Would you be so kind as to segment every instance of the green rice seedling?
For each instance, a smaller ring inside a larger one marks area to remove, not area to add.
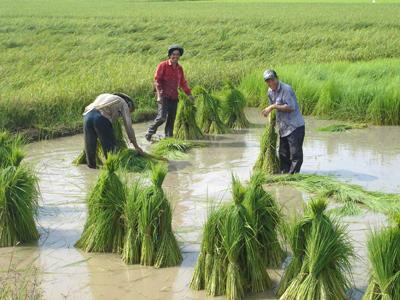
[[[335,124],[323,127],[317,128],[318,131],[327,132],[343,132],[354,129],[363,129],[368,127],[368,125],[364,123],[361,123],[357,124]]]
[[[340,86],[335,80],[331,80],[326,82],[322,88],[319,99],[313,111],[313,114],[319,116],[326,116],[330,114],[330,112],[335,110],[339,104],[341,99]]]
[[[174,134],[175,138],[185,140],[192,140],[201,139],[203,136],[203,134],[196,122],[196,106],[182,91],[179,95],[179,102],[178,107],[174,129]]]
[[[87,252],[104,252],[121,253],[125,234],[125,226],[123,216],[124,210],[124,206],[126,202],[126,188],[116,173],[118,166],[118,158],[114,155],[109,155],[96,183],[89,195],[87,200],[88,206],[88,215],[82,235],[76,244],[77,247]]]
[[[121,121],[117,120],[117,121],[113,123],[113,129],[116,140],[116,147],[117,151],[120,151],[128,148],[128,146],[125,139],[124,139]],[[99,141],[98,141],[97,145],[96,160],[97,165],[100,166],[104,164],[105,158],[103,152],[102,147]],[[84,149],[73,162],[73,164],[77,165],[86,164],[86,154]]]
[[[196,97],[198,105],[197,117],[197,121],[199,126],[203,133],[208,134],[223,134],[227,132],[227,128],[220,118],[219,114],[221,109],[220,106],[220,101],[216,99],[208,92],[204,88],[200,87],[196,87],[193,91],[193,93]]]
[[[139,226],[139,232],[142,238],[141,245],[141,256],[140,263],[143,265],[153,265],[158,268],[174,266],[178,265],[182,259],[181,253],[179,247],[172,230],[172,213],[170,205],[166,196],[162,188],[162,184],[167,173],[167,167],[160,164],[154,166],[152,172],[152,185],[144,189],[139,197],[140,201]]]
[[[153,145],[151,150],[153,154],[173,160],[177,160],[186,158],[188,151],[199,144],[195,144],[197,143],[177,139],[173,138],[166,138],[161,140]]]
[[[154,164],[158,163],[158,158],[146,154],[144,155],[140,154],[134,149],[124,149],[116,154],[118,158],[117,162],[118,164],[118,168],[123,170],[127,172],[142,172],[150,170]]]
[[[17,167],[11,166],[0,169],[0,247],[7,247],[14,246],[18,244],[37,240],[40,237],[35,224],[35,217],[38,205],[38,190],[37,179],[32,170],[25,166],[21,165]]]
[[[245,75],[242,79],[238,88],[242,92],[245,97],[246,101],[246,105],[252,107],[258,107],[262,106],[266,104],[266,86],[261,74],[262,74],[262,71],[256,71]]]
[[[24,154],[22,148],[24,141],[21,135],[18,134],[14,135],[6,131],[0,131],[0,169],[9,166],[18,166],[24,157]]]
[[[262,245],[263,257],[266,261],[268,266],[273,267],[279,267],[284,257],[284,252],[278,238],[278,231],[283,222],[283,217],[275,200],[269,193],[264,190],[262,185],[265,181],[265,175],[259,171],[253,174],[250,180],[250,184],[247,188],[244,204],[252,221],[258,242]]]
[[[400,299],[400,214],[398,214],[394,225],[378,231],[371,232],[367,243],[369,260],[371,265],[370,278],[367,290],[364,295],[363,300],[389,300]]]
[[[223,98],[222,105],[222,113],[223,119],[227,127],[234,129],[241,129],[249,127],[250,123],[247,119],[245,114],[244,109],[246,105],[246,100],[242,93],[229,82],[221,92]]]
[[[259,170],[267,174],[275,174],[279,173],[280,169],[279,164],[279,160],[277,154],[277,142],[278,136],[275,130],[276,118],[276,114],[274,110],[270,115],[268,121],[261,138],[260,147],[261,147],[259,156],[254,167],[255,170]]]
[[[139,232],[139,226],[140,204],[139,200],[140,194],[142,190],[142,186],[140,181],[136,181],[131,187],[127,196],[123,214],[125,226],[125,236],[123,244],[122,259],[125,263],[130,264],[140,264],[141,238]]]
[[[305,218],[297,223],[290,234],[299,234],[299,236],[291,236],[291,247],[301,246],[297,249],[292,249],[294,255],[299,255],[299,257],[294,257],[285,272],[292,272],[280,285],[278,291],[281,295],[280,300],[291,299],[299,300],[302,299],[347,299],[346,291],[350,286],[350,279],[351,269],[350,260],[354,255],[353,249],[347,232],[345,228],[339,224],[338,220],[332,219],[324,213],[327,203],[322,197],[311,201],[305,213]],[[298,229],[303,228],[303,232]]]

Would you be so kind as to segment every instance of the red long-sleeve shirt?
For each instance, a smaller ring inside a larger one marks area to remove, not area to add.
[[[162,97],[167,97],[173,99],[178,99],[178,88],[181,88],[187,95],[191,95],[191,90],[188,85],[184,75],[183,68],[179,64],[174,66],[169,59],[160,63],[157,67],[154,78],[155,82],[155,87],[158,93]]]

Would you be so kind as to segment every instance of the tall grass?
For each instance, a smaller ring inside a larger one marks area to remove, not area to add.
[[[24,143],[23,139],[21,135],[14,135],[6,131],[2,131],[0,134],[0,169],[9,166],[18,166],[21,162],[24,157],[24,153],[22,147]]]

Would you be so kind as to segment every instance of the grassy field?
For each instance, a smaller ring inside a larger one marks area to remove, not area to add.
[[[316,90],[312,97],[299,97],[302,102],[310,102],[302,109],[306,113],[345,119],[367,120],[380,124],[400,124],[398,111],[392,111],[389,123],[381,113],[374,112],[398,107],[399,95],[393,92],[390,99],[379,93],[386,105],[371,105],[376,94],[374,81],[388,94],[399,82],[400,61],[392,58],[400,57],[400,5],[356,0],[360,3],[291,3],[275,3],[259,0],[252,3],[219,1],[215,2],[136,2],[119,0],[79,1],[40,0],[24,1],[2,0],[0,6],[0,127],[13,130],[34,128],[51,132],[80,127],[82,109],[99,93],[109,91],[123,91],[135,97],[146,112],[155,106],[152,85],[152,76],[158,62],[165,58],[166,47],[175,41],[183,44],[187,50],[182,62],[192,86],[199,84],[216,90],[227,80],[241,86],[248,92],[249,86],[258,86],[257,99],[249,99],[249,104],[256,105],[263,101],[261,70],[273,66],[282,74],[282,78],[293,84],[299,96],[308,93],[304,87]],[[334,90],[334,86],[343,92],[339,99],[319,101]],[[357,107],[342,104],[342,97],[346,103],[353,103],[346,91],[358,89],[356,96]],[[343,69],[350,80],[340,77]],[[304,80],[304,72],[311,81]],[[382,75],[376,81],[376,72]],[[364,92],[364,83],[369,84]]]

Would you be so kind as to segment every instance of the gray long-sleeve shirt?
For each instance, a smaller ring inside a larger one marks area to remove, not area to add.
[[[273,92],[269,87],[268,92],[269,104],[287,105],[294,110],[291,112],[286,112],[278,111],[276,112],[277,116],[276,120],[280,136],[280,137],[284,137],[289,135],[297,128],[305,125],[304,120],[300,111],[296,96],[293,90],[289,85],[282,82],[279,82],[277,90]]]

